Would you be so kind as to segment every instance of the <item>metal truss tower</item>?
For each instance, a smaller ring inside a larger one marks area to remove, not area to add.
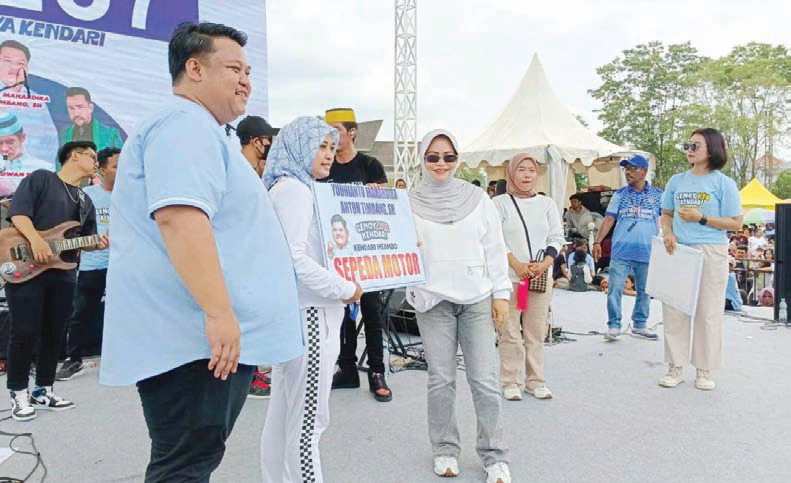
[[[417,13],[416,0],[395,0],[395,54],[394,87],[394,164],[395,176],[404,179],[410,188],[414,187],[419,180],[421,174],[417,148],[417,67],[416,62],[417,56],[416,33]]]

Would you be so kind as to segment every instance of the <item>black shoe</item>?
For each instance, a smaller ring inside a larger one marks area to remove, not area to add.
[[[60,369],[57,373],[55,379],[58,381],[67,381],[73,378],[83,374],[85,371],[85,367],[82,361],[76,360],[68,360],[63,363]]]
[[[339,369],[333,376],[332,389],[341,389],[360,388],[360,381],[358,372],[356,369],[348,370]]]
[[[369,389],[377,401],[382,402],[388,402],[392,400],[392,392],[387,384],[383,373],[368,373],[369,385]],[[386,390],[385,394],[380,394],[379,390]]]

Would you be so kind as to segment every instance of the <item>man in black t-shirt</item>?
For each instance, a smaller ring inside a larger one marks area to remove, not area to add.
[[[352,108],[330,109],[325,114],[325,122],[339,131],[339,140],[335,158],[328,177],[318,181],[324,182],[378,186],[386,185],[387,177],[382,163],[376,159],[357,151],[354,144],[358,126]],[[359,302],[365,329],[369,370],[368,374],[369,388],[377,401],[386,402],[392,400],[392,392],[386,384],[383,354],[383,325],[380,292],[366,292]],[[347,305],[341,332],[341,349],[338,361],[339,370],[333,377],[333,388],[356,388],[360,386],[356,355],[357,343],[355,320],[352,319],[350,310]]]
[[[6,284],[5,290],[11,317],[7,362],[7,387],[10,393],[13,419],[28,420],[36,417],[36,409],[61,410],[73,408],[74,404],[56,395],[53,390],[58,355],[67,320],[71,313],[76,282],[76,270],[49,269],[31,280],[16,284]],[[92,177],[97,169],[96,147],[90,140],[65,143],[57,154],[63,169],[57,173],[45,170],[34,171],[19,184],[9,209],[8,218],[14,226],[29,242],[35,263],[46,264],[53,256],[52,248],[38,233],[68,221],[82,222],[73,235],[80,236],[97,234],[95,211],[92,202],[79,187],[81,182]],[[28,390],[28,378],[35,343],[36,354],[36,386],[31,394]],[[79,251],[67,251],[60,256],[65,262],[79,262]],[[110,241],[104,236],[103,241],[90,249],[106,249]]]

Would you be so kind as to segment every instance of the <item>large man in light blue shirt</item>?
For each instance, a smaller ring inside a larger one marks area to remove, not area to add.
[[[621,302],[625,281],[629,273],[633,272],[635,277],[636,297],[632,318],[632,334],[650,340],[657,340],[657,335],[646,328],[650,305],[650,298],[645,292],[652,237],[658,235],[658,222],[661,212],[662,190],[648,183],[646,179],[649,166],[648,160],[642,156],[636,155],[629,159],[621,161],[620,165],[624,168],[627,185],[614,193],[607,208],[605,218],[594,245],[594,256],[597,260],[601,255],[601,243],[617,220],[612,241],[611,261],[609,266],[608,309],[608,330],[605,336],[608,340],[615,340],[621,335]]]
[[[111,242],[100,383],[115,385],[137,384],[152,445],[145,481],[207,481],[222,459],[227,438],[244,403],[256,364],[283,362],[301,354],[303,347],[294,271],[287,242],[264,186],[236,147],[229,145],[223,126],[244,113],[251,90],[249,66],[243,50],[247,35],[225,25],[183,23],[176,28],[169,44],[169,63],[175,97],[154,115],[143,121],[128,139],[122,151],[112,199]]]

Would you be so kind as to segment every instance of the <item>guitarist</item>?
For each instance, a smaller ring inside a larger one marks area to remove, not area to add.
[[[11,317],[7,366],[7,387],[11,395],[12,417],[16,420],[29,420],[35,418],[37,409],[62,410],[73,408],[74,404],[56,395],[53,391],[60,342],[68,319],[72,311],[76,280],[76,270],[60,270],[50,269],[33,279],[17,284],[7,284],[5,290]],[[79,188],[81,181],[92,178],[97,168],[96,146],[88,140],[65,143],[58,152],[58,160],[63,168],[57,173],[45,170],[35,170],[18,185],[7,216],[16,229],[29,241],[37,265],[47,264],[54,257],[50,247],[38,232],[47,230],[67,221],[78,221],[82,224],[74,235],[94,235],[97,231],[95,212],[92,201]],[[36,354],[36,366],[35,387],[31,394],[28,389],[29,370],[34,350]],[[79,259],[79,252],[66,252],[61,256],[64,261],[76,263]],[[90,249],[106,249],[109,241],[104,236],[102,242]]]

